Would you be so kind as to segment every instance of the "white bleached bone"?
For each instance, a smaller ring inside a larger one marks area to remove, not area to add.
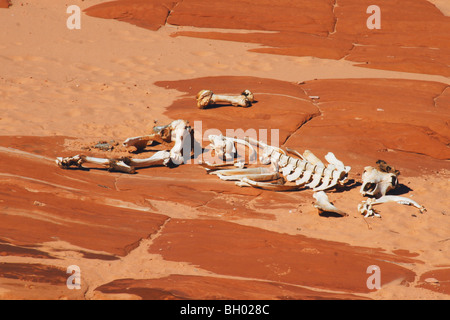
[[[300,178],[300,177],[303,173],[305,171],[306,165],[309,163],[305,160],[301,160],[301,161],[297,163],[297,166],[291,174],[287,175],[286,179],[289,181],[294,181]]]
[[[304,159],[305,159],[309,162],[317,166],[325,167],[322,161],[310,151],[309,150],[305,150],[303,154]]]
[[[295,181],[296,185],[302,186],[308,183],[311,179],[314,173],[315,167],[317,167],[313,164],[309,162],[307,162],[305,170],[303,171],[303,175],[300,179]]]
[[[333,174],[334,173],[336,168],[334,164],[329,164],[324,170],[322,179],[322,183],[320,187],[313,187],[313,191],[322,191],[328,189],[332,182],[332,178]]]
[[[322,181],[322,177],[325,169],[325,167],[317,167],[316,165],[315,171],[312,177],[312,181],[305,186],[309,188],[314,188],[319,185]]]
[[[299,166],[299,162],[303,160],[298,159],[290,158],[288,163],[285,167],[280,169],[283,175],[287,177],[289,175]]]
[[[238,186],[249,186],[266,190],[275,191],[292,191],[297,190],[300,188],[297,186],[289,185],[285,185],[281,178],[277,183],[260,182],[248,179],[249,178],[244,178],[235,184]]]
[[[398,179],[396,174],[391,172],[383,172],[371,166],[365,167],[361,178],[363,182],[360,189],[360,193],[364,196],[368,196],[381,197],[385,195],[390,190],[394,189],[398,184]]]
[[[374,205],[376,205],[388,202],[396,202],[400,204],[413,206],[419,209],[420,213],[426,212],[426,209],[415,201],[411,199],[405,197],[392,195],[386,195],[377,199],[375,198],[370,198],[364,201],[358,205],[358,211],[366,217],[374,216],[381,217],[373,208]]]
[[[239,95],[232,95],[216,94],[209,90],[202,90],[196,95],[197,102],[197,106],[199,109],[203,109],[210,105],[221,103],[227,103],[237,107],[250,107],[254,99],[253,93],[249,90],[245,90]]]
[[[264,167],[256,167],[258,168],[234,169],[221,170],[210,173],[217,175],[220,179],[225,180],[234,180],[232,181],[240,180],[246,177],[253,180],[258,181],[262,181],[275,180],[279,178],[279,174],[270,168]]]
[[[328,197],[324,191],[314,192],[313,196],[316,200],[315,204],[314,202],[314,207],[318,209],[320,214],[321,213],[328,213],[330,212],[335,213],[341,216],[347,216],[348,214],[341,210],[337,208],[330,202]]]
[[[289,149],[289,152],[296,154],[300,158],[295,158],[287,155],[285,151],[278,147],[272,146],[260,141],[247,137],[244,140],[260,148],[259,161],[265,165],[272,165],[278,168],[279,175],[259,172],[247,171],[233,171],[238,173],[233,178],[225,177],[220,173],[225,170],[214,171],[223,179],[230,180],[241,180],[235,184],[242,186],[251,186],[271,190],[278,191],[297,190],[303,187],[321,190],[329,189],[338,185],[342,185],[345,181],[350,167],[347,167],[331,153],[327,153],[327,158],[331,163],[327,166],[311,152],[307,149],[301,156],[297,151]],[[270,179],[277,182],[271,184]]]
[[[237,149],[235,144],[241,144],[246,146],[250,151],[249,157],[249,161],[255,160],[256,156],[256,151],[251,144],[247,141],[243,139],[229,137],[221,135],[209,135],[208,138],[210,142],[210,146],[212,150],[214,150],[218,157],[228,161],[229,160],[234,159],[237,154]]]
[[[125,157],[114,159],[92,157],[83,155],[77,155],[73,157],[56,157],[56,164],[60,167],[66,169],[72,166],[81,168],[84,163],[88,163],[103,166],[112,171],[118,171],[128,173],[134,173],[136,168],[148,167],[150,166],[163,165],[167,166],[172,165],[181,165],[184,161],[183,152],[190,152],[193,148],[191,139],[193,132],[187,121],[183,120],[176,120],[165,126],[159,128],[152,136],[155,140],[167,142],[175,142],[170,151],[159,151],[150,157],[143,159],[133,159],[129,157]],[[140,140],[146,143],[151,140]],[[128,142],[134,139],[127,139]],[[133,141],[140,141],[137,138]],[[141,146],[144,144],[137,144]],[[127,145],[133,145],[132,143]]]
[[[115,159],[110,159],[93,157],[82,155],[78,155],[71,157],[61,158],[63,157],[56,157],[56,164],[60,167],[66,169],[72,166],[75,166],[81,168],[83,163],[86,163],[104,166],[111,171],[117,171],[127,173],[134,173],[136,168],[140,168],[159,165],[167,165],[170,160],[170,152],[166,151],[159,151],[149,158],[141,159],[133,159],[128,157],[124,157]]]

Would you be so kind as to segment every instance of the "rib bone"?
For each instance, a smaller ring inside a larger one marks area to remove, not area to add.
[[[314,188],[320,184],[322,177],[323,173],[325,169],[324,167],[317,167],[316,165],[315,171],[314,175],[313,173],[312,181],[305,186],[309,188]]]
[[[326,159],[331,163],[327,166],[311,152],[307,149],[301,156],[297,151],[290,149],[288,151],[300,157],[296,158],[287,155],[285,151],[278,147],[272,146],[260,141],[247,137],[244,140],[260,148],[260,162],[266,165],[270,164],[275,168],[269,173],[264,173],[260,171],[252,171],[252,169],[244,169],[248,171],[226,170],[218,170],[214,167],[206,166],[210,173],[212,171],[224,180],[239,180],[235,185],[242,186],[249,186],[276,191],[298,190],[304,186],[319,191],[328,189],[344,182],[351,167],[345,167],[341,161],[337,160],[333,153],[327,153]],[[227,177],[231,171],[235,175],[232,177]],[[285,181],[292,182],[296,184],[285,184]],[[277,181],[274,183],[260,181]],[[281,174],[272,174],[278,172]]]
[[[293,173],[287,176],[286,179],[289,181],[294,181],[298,179],[301,176],[305,169],[308,163],[306,160],[302,160],[298,163],[300,164],[295,168]]]
[[[197,103],[197,108],[204,109],[205,107],[219,103],[228,103],[234,106],[239,107],[249,107],[254,100],[254,96],[249,90],[245,90],[239,95],[223,95],[215,94],[210,90],[202,90],[196,95]]]

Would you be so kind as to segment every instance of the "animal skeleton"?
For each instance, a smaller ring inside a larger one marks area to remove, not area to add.
[[[221,103],[228,103],[236,107],[249,107],[254,100],[254,97],[252,92],[248,90],[244,90],[240,95],[223,95],[215,94],[210,90],[202,90],[196,95],[197,102],[197,106],[199,109],[203,109],[210,105]]]
[[[330,152],[324,157],[328,162],[327,166],[309,150],[305,150],[303,154],[291,149],[286,150],[299,158],[290,156],[282,149],[248,137],[244,139],[233,138],[220,135],[209,135],[210,148],[219,157],[229,162],[222,164],[212,164],[206,161],[199,163],[211,174],[216,174],[221,180],[234,181],[237,186],[244,187],[253,187],[276,191],[298,190],[303,187],[310,188],[316,193],[312,194],[316,200],[314,206],[321,212],[334,212],[341,216],[347,216],[347,214],[333,205],[324,191],[345,183],[351,167],[345,165]],[[100,158],[83,155],[78,155],[71,157],[57,157],[56,162],[59,167],[66,169],[72,166],[81,168],[84,163],[89,163],[103,166],[108,169],[128,173],[134,173],[136,168],[160,165],[170,166],[182,164],[187,152],[192,152],[194,146],[193,131],[186,120],[176,120],[165,126],[154,126],[154,134],[129,138],[124,141],[123,145],[128,147],[133,146],[138,150],[145,148],[149,142],[155,141],[174,144],[170,150],[159,151],[149,158],[141,159],[133,159],[129,157],[123,157],[114,159]],[[390,190],[394,189],[398,184],[398,171],[389,166],[384,161],[378,160],[379,169],[369,166],[364,168],[362,177],[363,183],[360,190],[362,195],[376,197],[367,199],[358,205],[358,211],[366,217],[373,216],[381,216],[373,210],[374,205],[392,201],[403,204],[416,206],[422,214],[426,209],[413,200],[403,197],[385,194]],[[257,154],[252,144],[262,148],[260,159],[260,163],[271,166],[263,167],[245,168],[245,160],[236,160],[237,154],[236,144],[241,144],[247,146],[251,152],[248,159],[253,160]],[[234,169],[225,168],[231,165],[229,160],[233,160]]]
[[[242,187],[249,186],[265,189],[278,191],[297,190],[303,187],[311,188],[315,191],[323,191],[344,183],[347,177],[350,167],[346,166],[340,161],[330,152],[324,158],[330,163],[326,165],[307,149],[302,155],[297,154],[301,158],[296,158],[289,156],[281,149],[247,137],[245,140],[263,148],[260,160],[261,164],[271,164],[271,167],[238,169],[218,170],[211,172],[217,175],[223,180],[235,180],[237,185]],[[214,144],[215,138],[209,140]],[[210,167],[206,169],[210,172]],[[290,181],[290,185],[285,183]],[[213,149],[217,146],[213,145]]]
[[[193,146],[192,141],[193,131],[188,122],[184,120],[175,120],[166,126],[154,127],[154,133],[146,136],[130,138],[123,143],[126,146],[134,146],[140,149],[144,148],[150,141],[156,141],[168,143],[174,143],[173,147],[168,151],[159,151],[149,158],[141,159],[133,159],[129,157],[123,157],[116,159],[111,159],[99,158],[82,155],[78,155],[71,157],[58,157],[56,160],[57,165],[64,169],[74,166],[81,168],[84,162],[103,166],[112,171],[118,171],[128,173],[134,173],[136,168],[146,167],[160,165],[170,166],[173,165],[181,165],[184,161],[184,152],[190,152]]]

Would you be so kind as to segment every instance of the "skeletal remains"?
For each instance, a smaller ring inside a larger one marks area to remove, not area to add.
[[[222,180],[235,181],[236,186],[245,187],[252,187],[276,191],[289,191],[309,188],[314,191],[313,197],[317,200],[314,205],[320,213],[334,213],[340,216],[348,216],[345,212],[335,207],[329,200],[325,191],[345,184],[351,167],[345,165],[330,152],[325,155],[326,165],[310,151],[306,150],[301,154],[297,151],[286,148],[285,150],[248,137],[244,139],[233,138],[221,135],[209,135],[211,153],[226,163],[214,164],[207,161],[200,161],[200,165],[204,167],[208,173],[216,175]],[[165,166],[178,166],[191,157],[196,143],[193,130],[185,120],[176,120],[165,126],[155,126],[152,134],[129,138],[122,143],[127,147],[133,146],[139,151],[154,141],[164,144],[171,144],[171,149],[157,152],[151,157],[143,159],[135,159],[128,157],[112,158],[100,158],[83,155],[78,155],[71,157],[57,157],[56,162],[59,167],[66,169],[73,166],[80,168],[86,163],[104,166],[111,171],[118,171],[128,173],[134,173],[136,168],[164,165]],[[377,162],[378,168],[368,166],[364,168],[360,193],[364,196],[371,197],[358,205],[358,211],[366,217],[380,215],[374,211],[372,206],[391,201],[418,207],[421,213],[426,212],[425,208],[409,198],[385,194],[397,186],[399,172],[381,160]],[[237,96],[225,95],[218,95],[209,90],[202,90],[197,95],[197,106],[202,109],[209,105],[219,103],[228,103],[234,106],[249,107],[254,100],[253,94],[247,89]],[[246,160],[237,160],[237,151],[236,144],[244,145],[250,150],[249,161],[255,160],[257,153],[253,145],[261,149],[259,160],[265,167],[246,167]],[[286,155],[286,151],[297,156]]]

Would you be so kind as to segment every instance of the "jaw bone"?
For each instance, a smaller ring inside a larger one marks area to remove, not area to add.
[[[316,200],[315,204],[314,202],[314,207],[318,209],[319,213],[319,214],[324,213],[330,212],[335,213],[341,216],[348,216],[348,214],[341,210],[337,208],[329,201],[328,197],[324,191],[314,192],[313,196]]]
[[[358,210],[361,214],[365,214],[364,217],[368,217],[372,216],[381,217],[372,207],[376,205],[388,202],[396,202],[400,204],[407,205],[411,205],[419,209],[420,213],[426,212],[426,208],[422,206],[415,201],[411,199],[405,197],[390,195],[385,195],[380,198],[376,199],[374,198],[370,198],[364,201],[358,205]]]
[[[197,106],[199,109],[203,109],[210,105],[221,103],[228,103],[236,107],[249,107],[254,100],[253,93],[248,90],[244,90],[240,95],[221,95],[215,94],[210,90],[202,90],[196,95],[197,102]]]
[[[111,159],[99,158],[82,155],[77,155],[73,157],[56,157],[56,164],[60,167],[64,169],[74,166],[81,168],[83,163],[89,163],[106,167],[109,171],[116,171],[128,173],[134,173],[136,168],[148,167],[150,166],[163,165],[167,166],[172,165],[181,165],[184,161],[183,152],[191,151],[193,147],[191,139],[193,134],[192,129],[185,120],[174,120],[168,126],[158,127],[155,134],[149,136],[159,141],[170,142],[175,142],[170,151],[159,151],[149,158],[141,159],[133,159],[128,157],[124,157],[116,159]],[[132,138],[126,140],[128,145],[133,145],[131,141],[142,141],[137,144],[142,146],[144,140],[146,145],[149,140]]]

